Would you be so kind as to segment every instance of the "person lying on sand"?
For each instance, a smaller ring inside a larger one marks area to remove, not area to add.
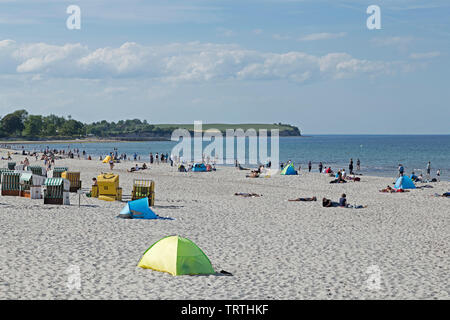
[[[364,206],[360,205],[355,206],[348,204],[347,203],[346,195],[344,194],[342,194],[340,199],[338,203],[336,202],[331,201],[330,199],[324,198],[323,197],[322,203],[323,207],[333,207],[352,208],[358,209],[361,208],[367,208],[367,205]]]
[[[246,175],[247,178],[257,178],[259,177],[259,173],[255,171],[253,171],[249,174],[251,175]]]
[[[346,194],[342,194],[340,199],[339,200],[339,207],[346,208],[357,208],[355,209],[362,208],[367,208],[367,205],[363,206],[364,205],[356,205],[354,206],[347,203]]]
[[[351,175],[353,176],[346,176],[345,179],[348,180],[356,182],[361,180],[360,178],[355,176],[355,174]]]
[[[394,193],[396,192],[393,188],[388,185],[385,189],[383,189],[379,190],[379,192],[390,193]]]
[[[334,202],[330,199],[324,198],[323,197],[322,202],[323,207],[336,207],[340,204],[335,202]]]
[[[240,170],[249,170],[251,169],[247,168],[242,167],[239,163],[238,168]]]
[[[139,170],[140,169],[137,163],[135,166],[136,167],[129,168],[131,169],[126,171],[128,172],[134,172]]]
[[[233,195],[237,196],[250,197],[258,197],[263,196],[255,193],[236,193]]]
[[[444,193],[441,195],[440,195],[436,193],[432,196],[439,197],[450,197],[450,192],[446,192]]]
[[[305,198],[290,199],[287,201],[317,201],[317,199],[314,195],[313,197]]]

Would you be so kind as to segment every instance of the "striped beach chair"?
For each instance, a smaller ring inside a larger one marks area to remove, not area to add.
[[[68,171],[68,167],[54,167],[53,171],[53,175],[52,177],[54,178],[61,177],[62,173],[66,171]]]
[[[1,195],[4,196],[20,196],[20,192],[21,188],[20,183],[20,173],[15,172],[11,171],[4,171],[1,175]]]
[[[44,204],[69,204],[65,202],[68,201],[68,192],[70,187],[70,183],[68,180],[61,178],[46,178],[44,185],[45,186],[44,193]]]
[[[70,187],[69,191],[72,192],[77,192],[77,190],[81,189],[81,183],[80,176],[80,172],[74,172],[64,171],[61,175],[61,177],[70,181]]]
[[[142,199],[140,198],[148,197],[150,206],[154,206],[155,190],[154,192],[155,186],[155,184],[153,180],[143,179],[134,179],[133,184],[132,196],[132,200]]]
[[[44,167],[38,166],[29,166],[28,165],[27,170],[32,172],[33,174],[37,175],[42,176],[44,175],[44,171],[46,171],[42,168]]]

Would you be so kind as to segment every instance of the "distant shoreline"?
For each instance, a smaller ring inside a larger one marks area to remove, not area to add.
[[[23,144],[50,144],[73,143],[86,143],[119,142],[137,142],[160,141],[170,141],[170,139],[164,138],[156,138],[152,139],[146,139],[148,140],[142,139],[138,140],[128,139],[130,140],[122,139],[87,139],[53,140],[10,140],[5,141],[0,139],[0,144],[8,145]]]

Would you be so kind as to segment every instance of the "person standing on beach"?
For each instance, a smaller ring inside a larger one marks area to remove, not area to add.
[[[403,176],[404,172],[404,168],[401,163],[400,165],[399,163],[399,168],[398,169],[399,173],[399,177]]]
[[[155,155],[155,160],[156,164],[159,164],[159,155],[157,152]]]
[[[358,157],[357,161],[356,166],[357,164],[357,171],[360,171],[360,160]]]
[[[353,160],[351,157],[349,165],[349,173],[352,174],[353,174]]]
[[[312,166],[312,164],[310,160],[308,163],[308,168],[309,172],[311,172]]]
[[[438,169],[436,173],[437,177],[437,181],[440,182],[440,169]]]
[[[154,158],[152,152],[150,152],[150,164],[153,164],[154,160]]]
[[[431,172],[431,162],[429,161],[426,168],[428,178],[430,178]]]
[[[319,162],[318,169],[319,167],[319,173],[322,173],[323,166],[322,162]]]

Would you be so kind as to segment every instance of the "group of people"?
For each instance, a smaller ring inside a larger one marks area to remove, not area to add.
[[[174,160],[173,161],[173,156],[170,156],[170,159],[168,153],[160,153],[159,155],[158,151],[154,156],[152,152],[150,152],[149,156],[150,164],[154,164],[153,163],[157,164],[164,163],[168,163],[169,160],[171,164],[171,166],[173,166]]]
[[[431,161],[428,161],[427,165],[426,166],[426,180],[436,181],[439,182],[440,180],[441,170],[437,168],[436,174],[436,178],[431,179]],[[416,175],[414,170],[412,170],[410,178],[415,182],[421,182],[425,181],[425,178],[424,178],[422,173],[419,173],[419,175]],[[405,168],[402,164],[398,164],[398,177],[404,176],[405,174]]]
[[[342,194],[338,202],[335,202],[330,199],[328,199],[324,197],[322,200],[322,206],[325,207],[333,207],[350,208],[354,208],[358,209],[361,208],[365,208],[368,206],[366,205],[354,205],[348,204],[346,194]],[[317,201],[317,197],[313,196],[314,197],[310,197],[293,199],[287,200],[290,201],[300,201],[302,202]]]

